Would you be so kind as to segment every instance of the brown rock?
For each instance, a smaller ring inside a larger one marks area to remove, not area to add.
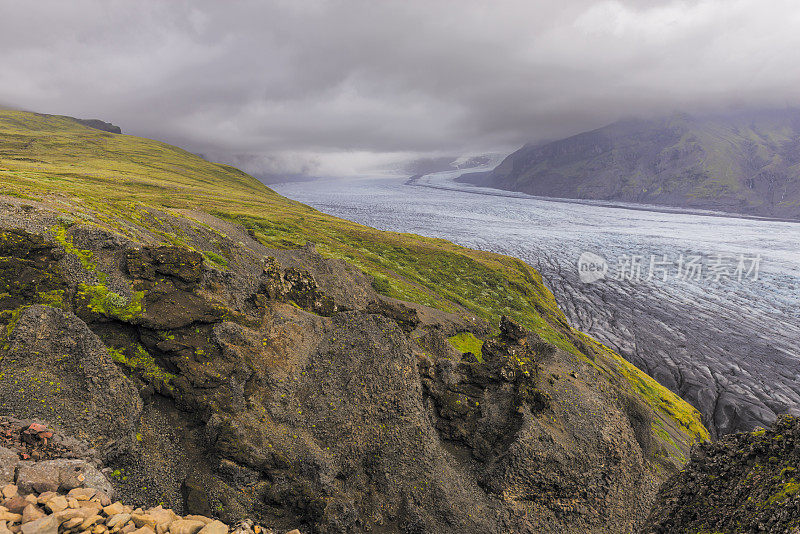
[[[218,520],[214,520],[206,524],[199,532],[199,534],[228,534],[229,530],[227,525]]]
[[[97,490],[95,494],[91,499],[91,501],[99,502],[103,507],[107,506],[111,504],[111,499],[105,491]]]
[[[94,510],[85,508],[79,508],[77,509],[67,509],[57,513],[53,515],[55,515],[59,521],[64,522],[76,518],[80,518],[81,522],[87,518],[96,515]]]
[[[21,530],[23,534],[58,534],[58,530],[59,524],[57,520],[54,516],[50,515],[28,523],[23,524]]]
[[[34,504],[30,504],[23,510],[22,517],[22,522],[26,523],[38,520],[45,516],[44,512]]]
[[[156,534],[162,534],[167,531],[168,531],[169,527],[173,521],[180,519],[171,509],[164,509],[160,506],[149,510],[147,510],[147,514],[153,517],[156,521]]]
[[[84,501],[80,503],[80,509],[84,510],[88,510],[92,515],[99,514],[103,507],[102,507],[101,503],[92,501]]]
[[[53,497],[46,502],[45,507],[53,513],[56,513],[68,509],[68,503],[66,497],[59,495],[54,497]]]
[[[5,502],[4,505],[10,512],[17,514],[21,514],[24,509],[29,503],[24,497],[18,495]]]
[[[0,512],[0,521],[6,521],[12,523],[20,523],[22,520],[22,515],[17,513],[13,513],[9,511],[4,512]]]
[[[80,517],[74,517],[61,524],[62,529],[71,529],[80,526],[83,522],[84,518]]]
[[[68,497],[77,499],[79,501],[87,501],[94,497],[98,490],[91,488],[74,488],[68,492]]]
[[[124,505],[118,501],[103,508],[103,512],[110,517],[124,512]]]
[[[53,491],[47,491],[40,494],[37,499],[38,504],[44,504],[49,500],[59,494]]]
[[[18,495],[18,487],[13,484],[8,484],[2,488],[2,494],[5,499],[10,499]]]
[[[170,525],[169,530],[170,534],[196,534],[206,525],[201,521],[180,519],[173,521]]]
[[[59,472],[57,467],[49,462],[20,462],[18,466],[17,481],[20,490],[24,493],[37,492],[35,493],[53,492],[57,491],[59,487]]]
[[[83,521],[80,528],[85,529],[86,529],[96,524],[97,522],[102,520],[102,517],[98,515],[94,515],[87,518]]]
[[[139,528],[131,533],[134,534],[155,534],[154,530],[148,526],[144,526],[140,528]]]
[[[135,525],[140,528],[147,527],[154,531],[155,531],[157,524],[156,518],[151,515],[147,514],[138,514],[134,513],[131,517]]]
[[[110,530],[117,526],[121,526],[128,522],[131,518],[131,514],[123,512],[112,516],[106,521],[106,525]]]
[[[183,518],[186,520],[200,521],[204,523],[204,524],[208,524],[212,522],[213,521],[212,519],[205,516],[199,515],[188,515]]]

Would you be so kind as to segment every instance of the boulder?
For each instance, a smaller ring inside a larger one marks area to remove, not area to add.
[[[170,534],[196,534],[206,526],[204,522],[197,520],[190,520],[180,519],[172,522],[169,527]]]
[[[68,491],[76,488],[85,487],[101,490],[107,494],[113,494],[113,488],[105,476],[94,467],[82,460],[59,459],[36,462],[21,462],[18,469],[17,484],[23,493],[54,491]]]
[[[9,338],[9,347],[0,364],[0,371],[6,379],[0,382],[0,413],[5,412],[27,419],[56,420],[63,430],[95,446],[113,444],[118,448],[130,445],[142,408],[142,402],[134,385],[113,362],[105,346],[83,321],[71,313],[44,305],[35,305],[21,311]],[[72,484],[77,488],[83,484]]]
[[[18,454],[10,450],[0,446],[0,484],[4,485],[14,483],[14,480],[16,467],[20,460]]]
[[[29,522],[22,525],[22,534],[58,534],[59,520],[53,515],[48,515],[35,521]]]
[[[207,523],[199,532],[199,534],[227,534],[229,530],[227,525],[217,520]]]

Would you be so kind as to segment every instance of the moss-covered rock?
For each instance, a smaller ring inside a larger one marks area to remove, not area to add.
[[[3,413],[25,418],[33,418],[49,421],[98,447],[119,450],[131,446],[142,407],[142,402],[134,386],[115,365],[102,342],[83,322],[71,313],[41,305],[35,305],[23,309],[18,316],[0,361],[0,405]]]
[[[60,251],[41,237],[21,230],[2,230],[0,234],[0,310],[12,310],[24,305],[39,303],[64,307],[64,293],[67,287],[58,264],[61,255]]]
[[[715,443],[707,443],[694,450],[691,459],[684,470],[666,482],[661,489],[645,530],[650,533],[712,532],[728,533],[795,532],[800,525],[800,478],[796,474],[800,461],[800,419],[783,415],[771,428],[730,435]]]

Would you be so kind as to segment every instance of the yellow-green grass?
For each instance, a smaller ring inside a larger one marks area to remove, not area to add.
[[[448,338],[450,342],[460,353],[472,353],[480,361],[482,361],[482,350],[483,342],[470,332],[462,332]]]
[[[45,199],[74,219],[91,212],[93,222],[124,233],[126,229],[120,220],[149,228],[169,243],[182,244],[182,236],[163,231],[152,217],[142,217],[142,207],[153,207],[180,217],[181,209],[199,210],[251,228],[259,240],[269,247],[290,248],[313,242],[322,255],[345,259],[374,277],[376,289],[387,295],[462,314],[474,314],[496,325],[502,315],[509,316],[541,335],[545,340],[588,361],[613,381],[640,394],[670,426],[680,428],[677,440],[686,445],[709,436],[701,424],[697,411],[612,351],[571,328],[537,272],[519,259],[460,247],[444,240],[376,230],[328,215],[281,196],[240,170],[211,162],[168,144],[132,136],[112,134],[84,127],[70,118],[0,110],[0,193],[24,199]],[[222,266],[224,257],[209,257]]]

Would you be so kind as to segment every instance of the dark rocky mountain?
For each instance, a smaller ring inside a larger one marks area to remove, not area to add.
[[[0,364],[1,412],[28,420],[43,420],[97,448],[104,464],[121,475],[111,480],[123,499],[133,503],[167,503],[176,510],[233,520],[248,515],[284,531],[300,525],[304,532],[356,532],[375,528],[385,532],[559,532],[568,526],[588,532],[633,531],[642,520],[659,482],[680,465],[656,436],[677,435],[640,400],[608,384],[594,368],[506,319],[494,335],[487,324],[379,296],[363,273],[338,260],[326,260],[309,248],[294,251],[268,250],[220,220],[206,219],[204,230],[159,211],[147,212],[194,242],[235,234],[229,270],[214,269],[197,251],[150,242],[135,243],[94,226],[75,225],[62,234],[68,252],[35,229],[59,227],[55,214],[7,205],[2,210],[5,228],[0,236],[0,262],[4,267],[2,308],[6,313]],[[473,353],[460,354],[446,339],[461,331],[484,339],[480,362]],[[86,273],[79,259],[90,257],[94,271]]]
[[[122,132],[121,128],[117,126],[107,122],[97,119],[81,119],[75,118],[74,120],[83,125],[95,129],[111,133],[121,134]]]
[[[643,532],[663,534],[684,533],[797,533],[800,528],[800,419],[782,415],[770,429],[730,435],[715,443],[707,443],[694,450],[690,461],[682,471],[663,485]]]
[[[714,210],[769,217],[800,219],[800,109],[766,110],[698,116],[677,114],[664,118],[648,120],[625,120],[594,130],[553,142],[526,145],[509,156],[490,173],[464,174],[459,181],[547,197],[617,201]]]

